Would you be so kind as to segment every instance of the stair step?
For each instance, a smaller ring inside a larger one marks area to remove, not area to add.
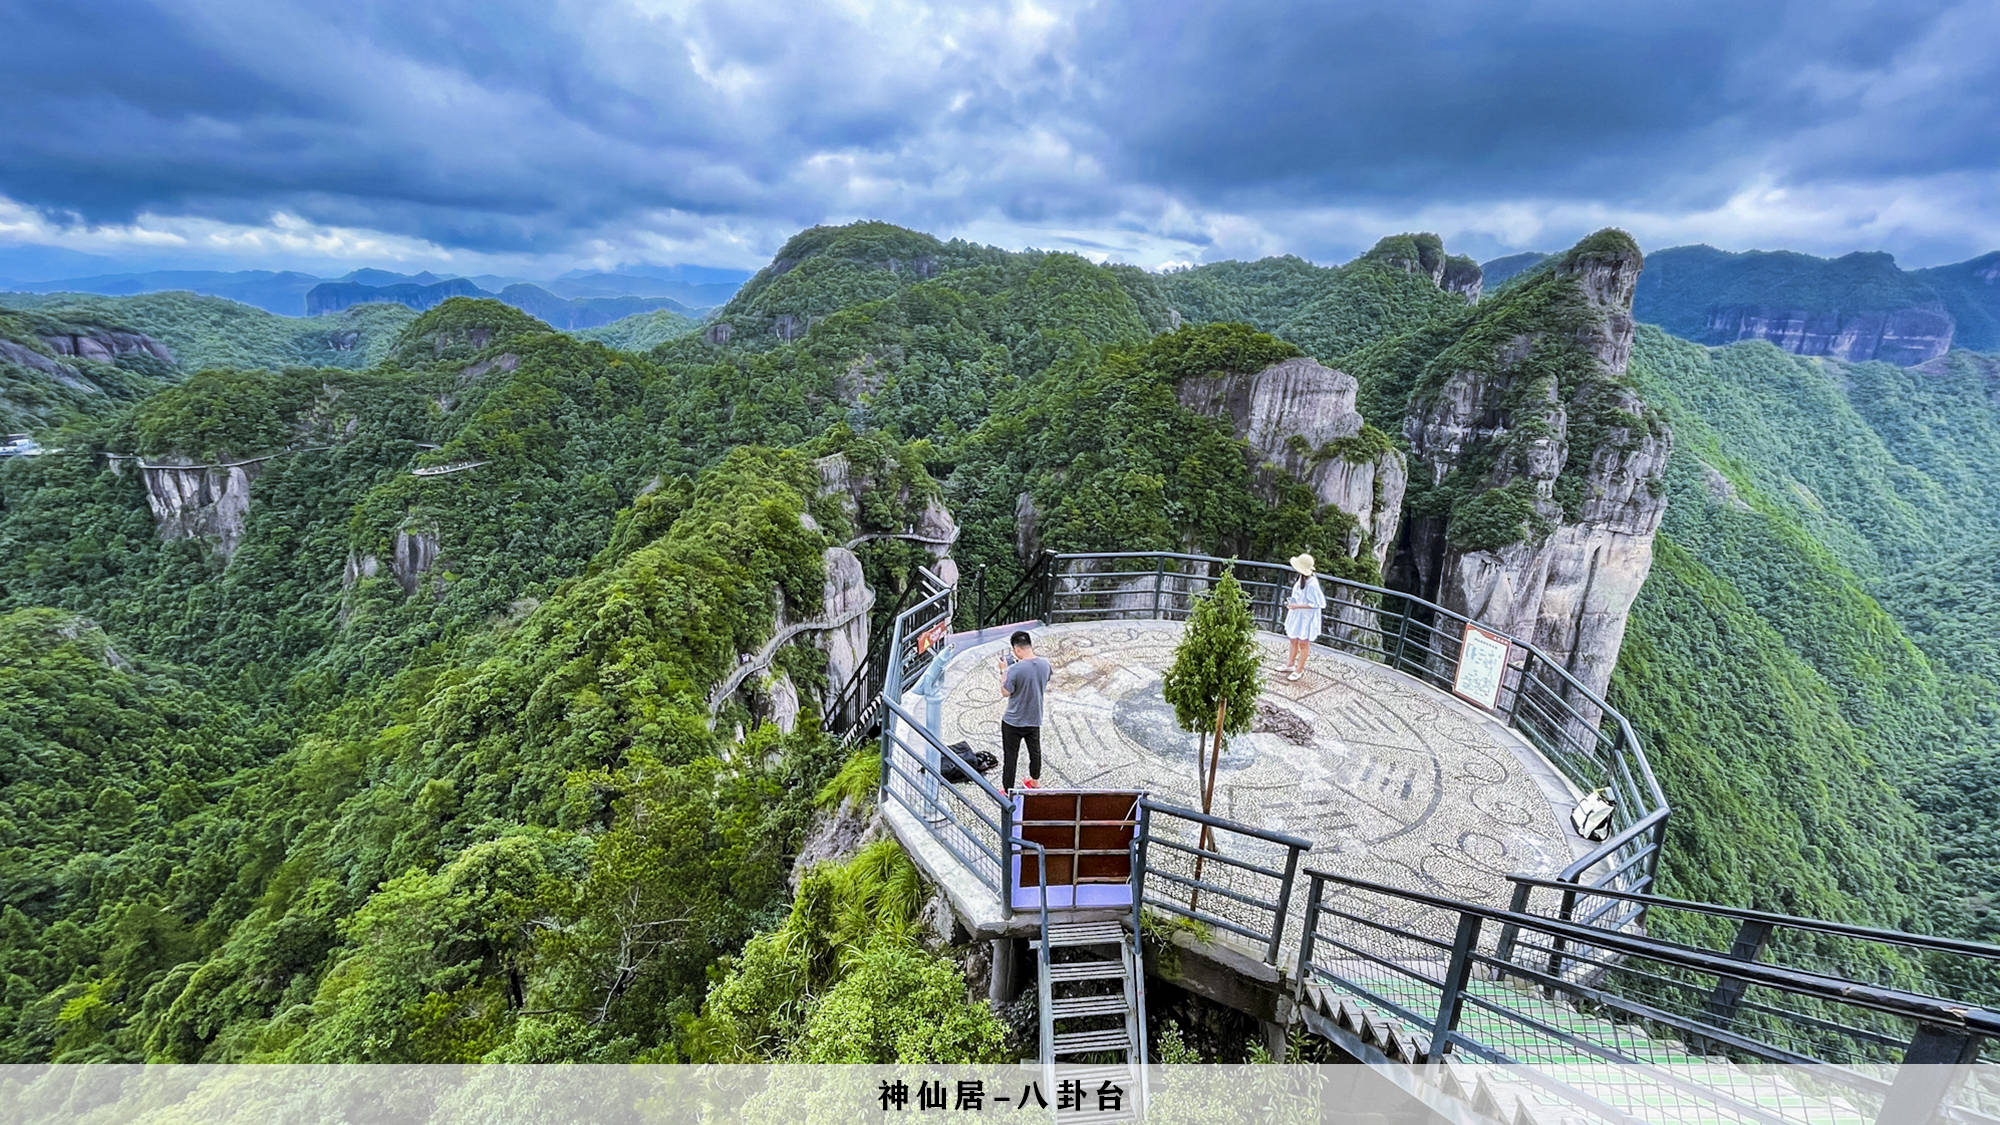
[[[1130,1008],[1123,995],[1090,997],[1060,998],[1053,1000],[1051,1007],[1052,1017],[1057,1019],[1115,1015],[1124,1016]]]
[[[1056,1080],[1076,1080],[1094,1092],[1102,1082],[1109,1081],[1129,1091],[1136,1081],[1136,1074],[1132,1065],[1128,1063],[1107,1065],[1057,1064],[1055,1068]]]
[[[1079,1054],[1106,1051],[1130,1051],[1132,1045],[1124,1028],[1110,1030],[1078,1032],[1054,1035],[1052,1047],[1052,1055]]]
[[[1094,960],[1062,963],[1050,963],[1044,967],[1050,983],[1103,979],[1122,979],[1125,974],[1123,963],[1117,960]]]
[[[1058,1109],[1055,1119],[1064,1125],[1109,1125],[1114,1121],[1138,1121],[1138,1109]]]
[[[1053,924],[1048,927],[1048,943],[1052,947],[1099,944],[1124,944],[1127,939],[1123,925],[1115,922]]]

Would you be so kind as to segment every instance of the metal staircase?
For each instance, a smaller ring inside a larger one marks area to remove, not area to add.
[[[1041,1060],[1052,1092],[1061,1083],[1075,1082],[1084,1095],[1081,1106],[1057,1110],[1058,1122],[1111,1122],[1137,1119],[1143,1099],[1146,1029],[1143,960],[1135,930],[1124,921],[1049,923],[1045,937],[1033,943],[1038,962]],[[1103,1082],[1122,1090],[1118,1109],[1105,1109],[1097,1095]]]

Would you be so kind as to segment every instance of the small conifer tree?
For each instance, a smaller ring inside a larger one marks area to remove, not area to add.
[[[1254,722],[1256,701],[1263,687],[1253,618],[1247,597],[1234,576],[1232,564],[1210,591],[1196,597],[1187,625],[1164,682],[1164,694],[1182,728],[1202,735],[1206,775],[1198,778],[1203,813],[1210,812],[1222,748],[1229,735],[1248,733]],[[1204,826],[1201,847],[1212,848],[1212,833]],[[1200,856],[1195,875],[1200,878]]]

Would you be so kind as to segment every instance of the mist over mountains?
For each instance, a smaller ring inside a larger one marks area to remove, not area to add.
[[[373,301],[386,301],[423,311],[453,296],[494,297],[562,328],[589,328],[662,307],[687,316],[725,303],[750,275],[748,271],[693,265],[620,267],[617,271],[574,269],[549,280],[481,273],[473,276],[441,275],[427,270],[412,274],[363,267],[333,278],[298,271],[157,269],[84,271],[77,266],[116,264],[84,255],[54,257],[17,250],[0,253],[0,290],[31,293],[81,293],[106,296],[129,296],[168,290],[232,299],[283,316],[316,316]]]

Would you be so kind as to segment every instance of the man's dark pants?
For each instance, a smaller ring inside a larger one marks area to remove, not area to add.
[[[1001,726],[1003,749],[1003,789],[1010,792],[1014,789],[1020,747],[1025,741],[1029,756],[1029,777],[1039,779],[1042,763],[1039,726],[1016,726],[1002,721]]]

